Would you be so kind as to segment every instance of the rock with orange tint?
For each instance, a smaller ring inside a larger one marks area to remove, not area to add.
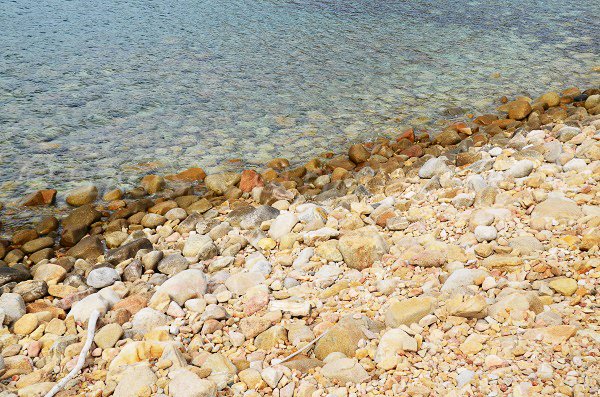
[[[57,192],[55,189],[43,189],[30,194],[25,197],[22,201],[22,206],[32,206],[49,205],[54,203]]]
[[[141,184],[145,191],[149,194],[153,194],[163,189],[165,184],[164,180],[161,176],[152,174],[151,175],[147,175],[142,178]]]
[[[348,174],[348,170],[344,169],[345,168],[338,167],[333,170],[331,178],[333,182],[334,181],[341,180],[345,178]]]
[[[64,310],[52,304],[45,300],[39,300],[29,303],[26,307],[26,313],[33,313],[50,312],[53,318],[65,319],[66,315]]]
[[[241,174],[241,179],[239,184],[239,188],[244,192],[251,192],[254,187],[261,187],[265,185],[260,174],[253,170],[244,170]]]
[[[357,164],[365,162],[369,159],[370,155],[370,152],[366,149],[364,145],[360,144],[355,144],[351,146],[349,150],[348,155],[351,161]]]
[[[328,162],[327,167],[331,169],[332,169],[339,168],[337,167],[343,168],[349,171],[353,169],[354,169],[355,165],[347,156],[338,156],[333,158]]]
[[[423,148],[419,145],[413,145],[409,147],[400,152],[401,155],[405,155],[409,157],[420,157],[424,155]]]
[[[149,298],[147,294],[143,294],[139,294],[131,295],[118,302],[113,306],[112,310],[115,311],[121,309],[127,310],[131,315],[135,314],[146,306]]]
[[[202,168],[198,167],[193,167],[179,173],[171,175],[166,175],[165,179],[176,181],[189,182],[203,181],[206,176],[206,174]]]
[[[525,339],[540,341],[540,340],[546,343],[555,345],[557,344],[561,344],[565,342],[574,335],[576,334],[578,328],[568,325],[557,325],[548,327],[536,328],[527,330],[523,335]]]
[[[521,120],[527,117],[531,113],[532,109],[530,103],[525,100],[517,100],[508,104],[508,114],[509,118],[516,120]]]
[[[396,139],[398,142],[402,140],[403,139],[407,139],[413,142],[415,141],[415,137],[414,130],[411,128],[410,128],[400,134]]]
[[[477,116],[479,117],[475,118],[474,123],[484,126],[491,124],[493,121],[498,120],[498,116],[490,114],[484,114],[486,115]]]
[[[281,170],[285,168],[289,167],[290,163],[287,159],[283,158],[275,158],[267,163],[267,167],[271,168],[275,170]]]

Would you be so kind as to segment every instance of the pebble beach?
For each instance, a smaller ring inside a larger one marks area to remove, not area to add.
[[[86,183],[63,193],[69,210],[11,230],[0,245],[0,397],[43,397],[74,367],[86,341],[90,317],[97,310],[100,314],[83,369],[56,396],[176,397],[257,396],[301,397],[416,396],[596,396],[600,390],[600,186],[600,88],[593,86],[550,91],[538,97],[512,96],[499,98],[494,113],[469,114],[427,135],[410,129],[322,154],[298,164],[298,158],[274,158],[263,166],[213,174],[195,166],[173,174],[147,174],[131,188],[109,188]],[[19,201],[19,208],[51,214],[56,206],[56,189],[30,190]]]

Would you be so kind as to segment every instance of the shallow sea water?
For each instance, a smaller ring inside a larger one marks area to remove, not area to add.
[[[130,187],[149,171],[168,173],[199,165],[210,172],[240,166],[260,166],[275,156],[302,162],[327,150],[341,150],[350,142],[392,134],[409,126],[435,130],[436,122],[449,117],[446,110],[457,106],[469,112],[493,111],[500,95],[538,95],[545,91],[573,86],[588,87],[599,84],[600,74],[592,70],[600,64],[600,4],[597,0],[565,1],[478,0],[468,1],[331,0],[327,1],[180,0],[48,0],[41,2],[3,0],[0,4],[0,201],[11,203],[33,189],[52,187],[62,192],[83,183],[92,182],[103,188]],[[229,159],[242,159],[234,165]]]

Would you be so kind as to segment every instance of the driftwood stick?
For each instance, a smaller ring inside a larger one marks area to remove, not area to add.
[[[272,360],[272,365],[275,365],[280,364],[294,357],[302,352],[306,350],[314,344],[320,339],[327,334],[329,330],[327,330],[320,335],[309,343],[297,351],[289,355],[282,359],[276,359]]]
[[[44,396],[47,397],[53,397],[57,393],[73,378],[81,371],[85,362],[87,356],[92,344],[95,332],[96,324],[100,314],[98,310],[94,310],[91,314],[88,323],[87,338],[84,346],[81,351],[76,364],[74,368],[60,381]]]

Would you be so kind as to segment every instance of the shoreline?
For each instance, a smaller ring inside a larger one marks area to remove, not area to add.
[[[0,242],[0,397],[43,395],[71,369],[83,344],[87,320],[95,309],[101,313],[88,364],[64,395],[108,396],[149,395],[179,397],[229,395],[257,396],[370,395],[461,395],[465,393],[532,396],[539,394],[592,395],[600,390],[598,379],[600,327],[597,316],[600,260],[600,89],[567,89],[561,93],[549,92],[537,98],[505,98],[497,114],[476,115],[446,127],[432,138],[407,129],[394,138],[354,144],[343,154],[330,153],[291,168],[287,159],[273,159],[262,172],[250,170],[207,175],[198,167],[172,175],[145,175],[136,189],[99,192],[96,187],[84,186],[65,196],[73,207],[65,218],[48,217]],[[26,197],[27,204],[52,205],[56,191],[38,191]],[[279,360],[306,347],[300,355],[283,363]]]
[[[67,215],[75,206],[70,205],[66,202],[66,198],[71,191],[75,191],[79,188],[61,191],[48,186],[45,190],[57,192],[50,202],[30,206],[22,205],[33,195],[44,190],[32,191],[19,199],[0,200],[0,238],[7,238],[16,231],[32,224],[27,219],[36,218],[41,220],[45,217],[54,216],[59,218]],[[156,173],[157,169],[148,164],[138,164],[130,167],[142,169],[146,167],[153,171],[145,175],[160,175],[172,186],[168,186],[175,189],[185,184],[191,184],[193,188],[201,184],[206,173],[201,167],[197,166],[182,171],[177,174],[164,174]],[[444,129],[436,132],[439,134],[465,122],[471,128],[473,124],[486,130],[489,126],[474,123],[477,116],[462,109],[460,114],[455,115],[451,118],[439,119],[430,129],[446,125]],[[133,189],[131,194],[119,187],[117,182],[97,188],[99,193],[93,202],[105,208],[110,200],[104,200],[103,195],[115,190],[120,190],[124,199],[130,200],[137,198],[142,194],[139,190],[139,185]],[[286,170],[303,167],[302,161],[290,161],[284,158],[275,158],[262,167],[263,172],[278,171],[283,171],[282,166],[287,164]],[[426,129],[415,131],[413,127],[409,127],[406,131],[412,130],[418,144],[426,144],[429,136],[432,140],[431,144],[436,143],[435,136],[430,136],[430,130]],[[334,156],[343,156],[343,153],[325,152],[318,156],[313,158],[304,165],[314,163],[317,159],[324,164]],[[380,136],[374,141],[358,142],[369,147],[378,142],[392,141],[394,137],[391,132],[386,136]],[[240,173],[246,168],[239,166],[232,166],[228,172]],[[495,116],[508,118],[506,112],[485,114]],[[562,105],[569,104],[570,88],[562,91],[566,94],[566,102]],[[518,128],[518,124],[511,126],[501,124],[502,130]],[[225,163],[235,164],[241,159],[224,159]],[[461,139],[466,139],[468,135],[457,130]],[[81,181],[79,187],[93,186]],[[504,104],[507,97],[503,96],[498,100]],[[598,89],[588,89],[587,92],[596,92]],[[261,167],[250,167],[249,170],[256,170]],[[177,175],[184,175],[178,180]],[[105,186],[113,186],[112,190]],[[495,134],[501,130],[495,129]],[[398,132],[396,138],[402,134]],[[317,173],[323,170],[316,169]],[[273,168],[271,163],[277,166]]]

